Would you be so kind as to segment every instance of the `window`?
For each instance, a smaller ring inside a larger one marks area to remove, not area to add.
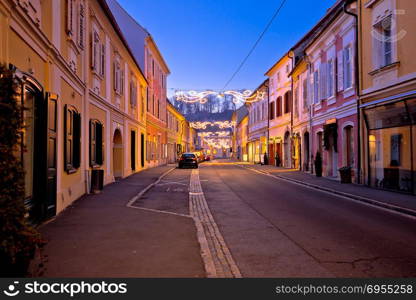
[[[395,134],[391,136],[391,157],[390,166],[395,167],[397,167],[401,165],[401,158],[402,138],[402,134]]]
[[[132,108],[136,108],[137,106],[137,85],[134,79],[132,79],[130,83],[130,104]]]
[[[276,117],[278,117],[282,116],[282,98],[281,96],[277,98],[276,103]]]
[[[380,68],[392,64],[393,60],[392,34],[392,16],[388,16],[378,23],[374,25],[374,33],[375,31],[374,40],[375,60],[376,68]]]
[[[119,95],[122,95],[124,90],[124,71],[121,67],[121,63],[119,59],[120,58],[116,58],[114,62],[114,76],[113,74],[114,80],[114,88],[115,92]]]
[[[344,60],[344,89],[347,89],[352,87],[353,86],[352,79],[352,50],[351,46],[347,46],[349,47],[344,48],[343,54]]]
[[[64,165],[65,171],[69,173],[73,173],[80,167],[81,135],[81,116],[78,112],[75,107],[71,106],[65,105],[64,112]]]
[[[290,91],[288,91],[284,96],[284,113],[286,114],[291,112],[292,110],[292,96]]]
[[[90,120],[90,155],[90,166],[93,167],[100,166],[102,165],[104,160],[103,157],[103,146],[104,148],[103,139],[103,126],[101,122],[97,120]]]
[[[105,46],[100,40],[99,32],[94,30],[92,34],[91,53],[91,60],[92,58],[91,65],[92,69],[96,75],[103,77],[105,73]]]
[[[273,120],[274,118],[274,111],[275,103],[273,102],[271,103],[269,103],[270,110],[269,111],[269,116],[270,120]]]

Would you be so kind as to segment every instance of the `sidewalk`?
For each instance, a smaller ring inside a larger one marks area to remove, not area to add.
[[[127,202],[147,186],[156,181],[158,177],[171,168],[166,166],[146,170],[105,187],[101,194],[87,195],[77,201],[53,220],[40,228],[42,235],[49,241],[42,251],[42,261],[44,265],[39,274],[33,274],[38,277],[205,277],[205,273],[193,219],[125,207]]]
[[[268,165],[250,165],[256,170],[268,173],[275,176],[314,188],[330,192],[375,205],[416,216],[416,196],[382,190],[371,188],[367,186],[355,184],[341,184],[340,182],[323,177],[319,178],[314,175],[292,169],[286,169]]]

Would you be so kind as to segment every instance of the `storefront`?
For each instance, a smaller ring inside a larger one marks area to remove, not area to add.
[[[363,110],[367,131],[367,165],[368,175],[367,181],[369,185],[373,187],[415,194],[416,190],[415,161],[416,157],[415,153],[416,145],[416,97],[397,100],[385,101],[379,104],[375,100],[375,104],[364,105]]]

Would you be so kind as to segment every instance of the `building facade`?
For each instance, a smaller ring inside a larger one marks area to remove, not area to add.
[[[340,167],[349,167],[353,169],[353,177],[357,172],[358,151],[354,151],[357,147],[357,101],[355,67],[355,52],[357,40],[355,34],[356,23],[354,17],[344,12],[342,5],[337,5],[324,17],[332,19],[306,48],[305,52],[309,63],[310,101],[311,132],[312,136],[311,143],[312,154],[315,158],[318,152],[322,156],[322,162],[323,176],[338,178]],[[297,84],[295,93],[300,92]]]
[[[182,125],[185,120],[184,116],[168,101],[167,104],[167,155],[168,163],[176,163],[178,158],[182,151],[183,129],[183,125]]]
[[[292,72],[293,59],[290,55],[290,53],[286,53],[265,75],[269,78],[269,149],[270,163],[274,165],[281,166],[288,168],[292,167],[291,149],[292,121],[292,84],[291,77],[288,75]]]
[[[105,0],[116,19],[118,25],[126,38],[134,56],[144,72],[148,84],[146,92],[146,97],[144,105],[146,106],[146,166],[151,167],[162,165],[167,163],[167,85],[167,76],[171,73],[164,59],[150,33],[144,28],[123,9],[116,0]]]
[[[0,61],[13,69],[21,85],[21,104],[28,109],[24,111],[25,129],[22,141],[26,148],[22,156],[25,171],[26,201],[31,217],[38,221],[54,216],[82,195],[113,181],[127,176],[144,168],[144,147],[143,138],[146,132],[145,126],[146,122],[145,109],[140,103],[144,99],[147,82],[140,68],[117,25],[105,1],[46,1],[30,0],[24,1],[2,0],[0,4]]]
[[[255,94],[259,93],[263,95],[262,99],[258,101],[246,104],[248,111],[249,116],[248,141],[248,161],[256,163],[264,163],[264,155],[268,155],[267,143],[268,139],[268,80],[266,80],[252,93]]]
[[[414,16],[416,12],[416,3],[411,0],[388,0],[368,1],[358,0],[360,48],[360,88],[362,156],[363,182],[372,187],[416,194],[416,159],[415,155],[416,143],[416,62],[412,52],[416,46],[416,37],[415,33],[416,23]]]

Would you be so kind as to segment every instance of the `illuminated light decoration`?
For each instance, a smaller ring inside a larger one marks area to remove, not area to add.
[[[211,124],[213,123],[209,122],[190,122],[190,127],[194,128],[195,129],[206,129],[208,125],[212,126]]]
[[[210,90],[201,92],[193,91],[176,91],[175,96],[176,100],[187,103],[195,103],[200,102],[198,103],[204,104],[208,101],[207,97],[210,95],[214,95],[218,98],[222,98],[228,95],[232,96],[232,101],[236,104],[240,102],[244,102],[249,103],[257,102],[263,100],[266,93],[263,91],[257,91],[254,93],[250,90],[244,90],[243,92],[235,91],[231,90],[222,92],[217,92]]]
[[[199,131],[198,136],[203,137],[208,137],[212,136],[221,137],[229,137],[231,133],[232,132],[226,131],[220,131],[216,132],[200,132]]]
[[[246,90],[242,92],[234,91],[228,91],[224,92],[225,95],[229,95],[233,96],[233,101],[236,105],[239,102],[243,102],[250,103],[257,102],[263,100],[266,93],[262,91],[257,91],[257,92],[253,94],[254,93],[250,90]]]
[[[177,101],[179,101],[187,103],[195,103],[200,102],[198,103],[204,104],[208,101],[207,97],[210,95],[216,95],[217,93],[213,91],[202,91],[204,92],[190,91],[186,92],[182,91],[176,91],[175,93],[175,97]]]
[[[236,122],[234,121],[217,121],[215,122],[190,122],[190,127],[197,129],[206,129],[208,125],[209,126],[217,126],[221,129],[232,128],[236,125]]]
[[[218,121],[213,123],[218,126],[219,126],[220,129],[231,128],[235,128],[233,127],[237,124],[236,123],[235,121],[226,121],[220,122],[222,121]]]

